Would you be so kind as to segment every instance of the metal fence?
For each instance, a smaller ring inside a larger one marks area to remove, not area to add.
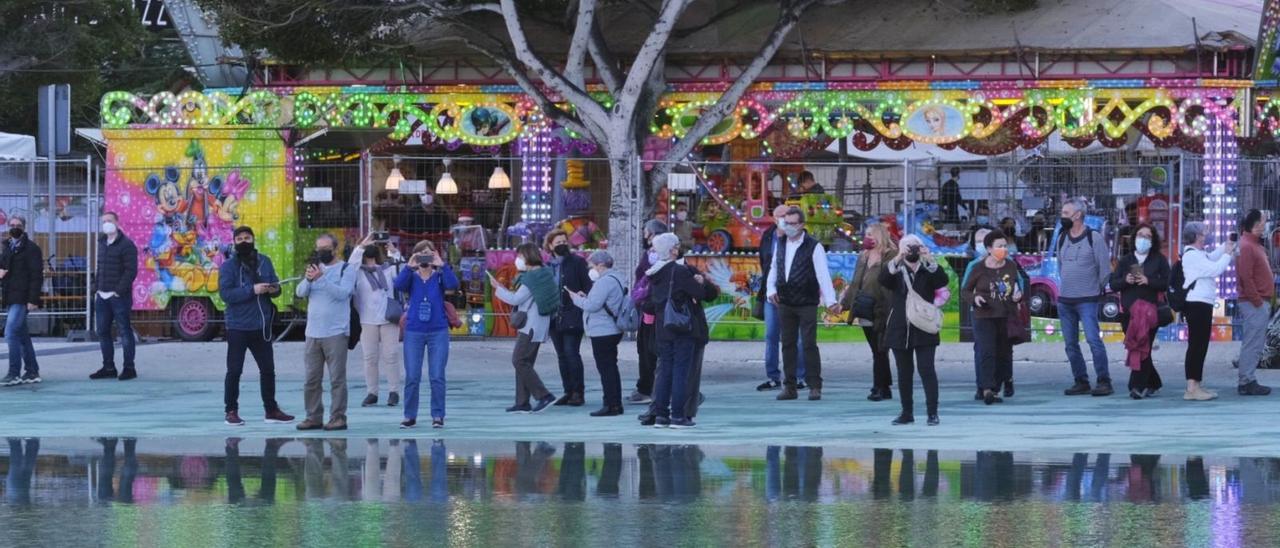
[[[36,333],[64,334],[70,331],[85,329],[90,323],[89,297],[91,266],[94,262],[94,245],[98,222],[98,172],[90,158],[59,160],[0,161],[0,222],[15,216],[25,217],[28,236],[41,247],[45,264],[42,288],[42,307],[31,315],[31,328]]]

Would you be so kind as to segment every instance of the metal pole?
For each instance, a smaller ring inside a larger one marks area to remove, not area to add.
[[[46,214],[48,218],[48,228],[49,232],[47,256],[50,262],[51,268],[57,268],[57,263],[56,214],[56,196],[57,166],[56,157],[53,153],[53,143],[51,138],[49,151],[48,166],[48,201]]]
[[[97,256],[94,244],[96,240],[94,236],[93,223],[101,214],[101,205],[98,201],[98,196],[95,181],[96,169],[90,156],[85,156],[86,193],[88,204],[89,216],[86,220],[85,285],[85,304],[84,308],[86,333],[85,340],[91,340],[90,335],[92,331],[91,318],[92,320],[91,305],[93,301],[91,288],[93,267],[96,263]],[[132,336],[132,334],[122,334],[122,336]],[[121,298],[130,297],[122,295]]]
[[[912,214],[910,190],[911,168],[911,164],[910,160],[903,160],[903,202],[902,207],[903,209],[904,233],[908,232],[912,226]]]
[[[371,200],[372,188],[370,161],[370,156],[367,150],[361,153],[361,157],[358,165],[359,169],[358,198],[360,202],[358,226],[358,233],[361,235],[367,234],[372,224]]]

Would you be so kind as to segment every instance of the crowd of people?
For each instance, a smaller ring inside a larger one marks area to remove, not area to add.
[[[553,406],[579,407],[586,404],[582,339],[589,338],[604,397],[593,418],[624,415],[624,405],[640,406],[640,425],[691,429],[704,398],[700,390],[703,356],[711,332],[702,306],[719,298],[718,285],[683,259],[681,237],[656,218],[643,224],[643,254],[630,283],[606,250],[595,251],[584,259],[571,250],[567,233],[553,229],[540,244],[525,243],[516,248],[514,287],[489,275],[496,299],[512,307],[514,398],[509,414],[540,413]],[[1120,294],[1130,397],[1138,401],[1156,396],[1164,385],[1150,354],[1158,331],[1180,312],[1187,323],[1184,400],[1212,400],[1218,395],[1202,385],[1220,276],[1235,262],[1239,287],[1238,318],[1244,338],[1238,361],[1238,394],[1259,397],[1271,392],[1255,378],[1265,343],[1276,279],[1260,239],[1267,220],[1263,211],[1250,210],[1240,222],[1240,232],[1212,247],[1205,224],[1191,221],[1182,227],[1180,260],[1170,264],[1157,230],[1149,224],[1135,225],[1133,248],[1114,265],[1105,239],[1084,224],[1085,203],[1070,200],[1061,207],[1059,236],[1053,244],[1061,278],[1056,304],[1073,382],[1064,395],[1110,396],[1114,391],[1098,319],[1099,301],[1111,291]],[[806,231],[803,209],[784,205],[772,212],[776,223],[763,234],[759,251],[762,282],[753,315],[765,322],[765,379],[757,391],[778,391],[776,400],[822,399],[822,355],[816,338],[819,314],[846,315],[849,324],[861,327],[871,352],[872,381],[868,401],[892,401],[894,359],[901,409],[893,425],[914,424],[913,376],[919,371],[929,425],[939,425],[939,390],[935,361],[945,304],[952,298],[947,271],[915,234],[895,241],[887,227],[875,222],[865,225],[857,267],[841,295],[835,291],[823,245]],[[420,241],[407,259],[381,235],[370,233],[342,260],[337,236],[321,234],[293,293],[306,301],[304,415],[298,430],[346,430],[348,400],[347,353],[362,343],[366,393],[361,406],[379,405],[381,378],[386,378],[388,406],[403,405],[402,429],[417,426],[423,364],[427,369],[431,426],[444,427],[450,329],[462,325],[446,294],[459,288],[459,276],[430,241]],[[999,227],[981,226],[971,236],[974,257],[959,280],[961,304],[971,310],[976,398],[990,406],[1015,395],[1012,346],[1029,340],[1027,302],[1029,278],[1013,256],[1011,237]],[[232,248],[219,270],[219,295],[226,304],[225,424],[240,426],[239,387],[247,353],[257,362],[265,422],[287,424],[296,420],[277,404],[271,326],[282,282],[270,258],[256,249],[253,228],[235,228]],[[137,273],[137,248],[119,228],[116,213],[103,213],[93,291],[103,366],[90,379],[136,379],[134,335],[130,323],[132,286]],[[40,306],[42,250],[25,234],[25,218],[11,215],[0,258],[10,364],[4,387],[42,381],[26,322],[27,314]],[[624,399],[619,364],[619,344],[628,333],[636,333],[639,368],[634,390]],[[541,344],[552,341],[562,384],[559,398],[546,387],[535,368]],[[119,331],[124,353],[122,370],[115,367],[113,325]],[[1079,340],[1081,328],[1093,359],[1093,384]],[[324,398],[326,372],[330,406],[326,421]]]

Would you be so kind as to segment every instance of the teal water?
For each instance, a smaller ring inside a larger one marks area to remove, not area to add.
[[[829,447],[650,445],[384,439],[228,440],[217,438],[125,439],[11,438],[1,445],[0,546],[1065,546],[1280,546],[1280,459],[1104,454],[1055,455]]]

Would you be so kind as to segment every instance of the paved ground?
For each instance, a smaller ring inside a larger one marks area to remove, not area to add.
[[[1119,394],[1106,398],[1061,396],[1070,376],[1062,348],[1053,344],[1020,346],[1015,349],[1017,396],[992,408],[973,401],[971,344],[948,344],[939,349],[942,426],[891,426],[898,402],[871,403],[864,398],[870,379],[869,353],[864,344],[824,344],[826,388],[821,402],[775,402],[772,393],[756,393],[753,387],[762,379],[762,343],[713,343],[708,350],[703,385],[707,400],[694,431],[674,431],[639,428],[634,417],[640,409],[631,406],[624,417],[590,418],[586,413],[598,407],[600,394],[587,343],[582,347],[587,360],[588,407],[556,408],[537,416],[509,416],[502,411],[511,402],[510,340],[454,342],[449,367],[448,428],[442,432],[419,428],[412,435],[478,440],[606,441],[743,445],[764,443],[867,447],[904,447],[950,450],[1007,450],[1058,453],[1075,451],[1280,456],[1280,428],[1275,419],[1280,397],[1246,398],[1234,394],[1235,374],[1230,365],[1238,345],[1214,342],[1206,372],[1207,385],[1220,391],[1222,399],[1212,402],[1184,402],[1181,398],[1183,344],[1166,343],[1156,351],[1156,362],[1168,386],[1156,400],[1133,401]],[[212,436],[270,437],[299,435],[291,426],[264,425],[259,419],[256,369],[248,364],[240,401],[249,426],[234,428],[221,424],[225,344],[164,343],[139,346],[140,380],[127,382],[86,380],[99,363],[96,345],[40,341],[42,384],[0,389],[0,436],[116,436],[159,437]],[[358,350],[350,357],[350,437],[393,437],[407,434],[397,428],[400,409],[357,407],[364,390]],[[301,414],[302,343],[277,344],[279,402],[290,413]],[[554,392],[559,392],[554,353],[547,344],[537,368]],[[634,346],[623,343],[624,394],[635,380]],[[1108,347],[1120,391],[1128,374],[1120,366],[1121,346]],[[1280,372],[1261,371],[1262,383],[1280,386]],[[923,398],[917,382],[917,414],[923,420]]]

